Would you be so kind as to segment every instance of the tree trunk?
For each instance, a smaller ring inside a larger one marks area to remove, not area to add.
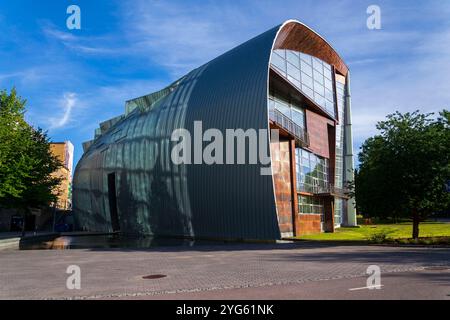
[[[417,241],[419,237],[419,228],[420,218],[417,210],[415,209],[414,208],[413,215],[413,223],[412,238]]]

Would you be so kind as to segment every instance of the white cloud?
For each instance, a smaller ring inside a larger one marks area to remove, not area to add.
[[[448,28],[429,36],[423,36],[409,52],[401,58],[384,61],[381,68],[377,63],[368,65],[357,66],[352,74],[352,88],[354,124],[355,137],[360,141],[375,133],[375,126],[376,122],[383,119],[386,115],[395,111],[408,112],[418,109],[422,112],[437,112],[450,106],[450,91],[447,86],[450,81],[450,28]]]
[[[69,93],[64,93],[64,96],[60,103],[60,108],[63,109],[63,113],[61,117],[55,118],[49,118],[50,125],[50,129],[55,129],[63,127],[72,119],[70,119],[72,111],[72,110],[77,102],[76,94],[72,92],[67,92]]]
[[[120,34],[112,35],[90,36],[90,37],[75,35],[73,33],[62,31],[48,21],[43,21],[41,24],[41,29],[44,35],[49,39],[63,45],[74,52],[92,55],[121,55],[130,53],[130,50],[126,50],[125,46],[121,45]]]
[[[178,77],[212,59],[251,37],[252,28],[240,28],[244,24],[248,24],[244,13],[238,4],[234,5],[221,2],[217,3],[206,2],[196,3],[177,3],[165,1],[143,1],[139,0],[122,4],[121,10],[124,33],[128,42],[139,54],[147,56],[151,63],[160,65],[166,68],[174,77]]]
[[[46,77],[46,72],[40,68],[38,67],[32,67],[26,69],[14,71],[7,73],[0,74],[0,83],[1,85],[3,81],[10,81],[12,80],[16,82],[20,82],[29,85],[36,82],[41,80]]]

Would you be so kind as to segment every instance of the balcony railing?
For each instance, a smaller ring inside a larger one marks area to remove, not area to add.
[[[330,183],[324,186],[320,185],[307,185],[299,183],[298,182],[297,189],[300,192],[306,192],[318,195],[334,195],[342,197],[348,197],[350,192],[348,189],[344,188],[340,188]]]
[[[300,126],[288,117],[276,109],[271,109],[269,112],[269,118],[283,129],[292,135],[300,146],[309,146],[309,136],[305,129]]]

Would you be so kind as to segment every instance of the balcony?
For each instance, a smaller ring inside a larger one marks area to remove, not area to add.
[[[325,186],[317,185],[312,185],[298,184],[297,189],[300,192],[304,192],[311,193],[318,196],[336,196],[342,198],[349,198],[349,190],[345,188],[341,188],[337,187],[334,185],[330,183]]]
[[[271,109],[269,112],[269,118],[278,126],[292,136],[295,140],[298,146],[305,147],[309,146],[309,136],[305,129],[300,126],[293,121],[288,117],[276,109]]]

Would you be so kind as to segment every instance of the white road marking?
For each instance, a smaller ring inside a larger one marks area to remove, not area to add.
[[[384,286],[382,285],[376,285],[372,286],[368,286],[364,287],[354,288],[349,289],[349,291],[363,290],[366,289],[382,289],[380,288]]]

